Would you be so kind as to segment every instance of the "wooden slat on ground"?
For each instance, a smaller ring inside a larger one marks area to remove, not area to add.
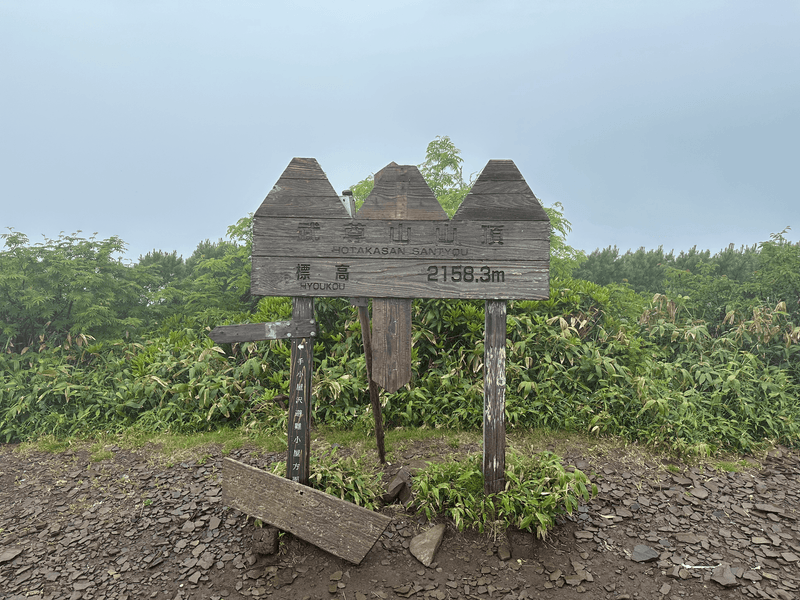
[[[360,563],[391,521],[389,517],[357,506],[324,493],[250,466],[226,457],[223,461],[223,502],[227,505],[294,535],[332,554],[355,564]]]

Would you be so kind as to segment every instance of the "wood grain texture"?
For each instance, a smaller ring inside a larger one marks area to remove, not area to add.
[[[347,211],[316,160],[312,158],[294,158],[290,163],[255,213],[254,222],[263,217],[281,216],[285,217],[341,218],[349,218]]]
[[[411,369],[412,325],[411,318],[412,300],[403,298],[373,298],[372,331],[372,379],[389,393],[393,393],[411,381]]]
[[[454,220],[482,220],[496,218],[507,220],[530,221],[549,221],[547,215],[514,163],[509,160],[490,160],[467,195],[454,216]]]
[[[379,261],[364,259],[322,259],[313,257],[285,258],[254,257],[251,275],[251,288],[254,295],[271,296],[334,297],[417,298],[508,299],[545,299],[549,297],[549,271],[547,261],[482,262],[465,259],[456,264],[452,261],[442,261],[439,257],[412,260],[386,259]],[[347,279],[339,279],[341,268],[347,266]],[[456,267],[460,267],[459,274],[455,275]],[[467,267],[473,270],[466,276]]]
[[[523,176],[516,166],[512,159],[491,159],[480,173],[479,178],[494,181],[505,181],[524,180]]]
[[[483,468],[485,495],[496,493],[505,489],[504,471],[505,467],[505,406],[506,336],[507,310],[505,301],[487,300],[485,304],[484,405],[484,421],[483,425],[484,443]]]
[[[443,220],[450,220],[417,168],[412,165],[399,165],[391,163],[375,175],[375,186],[356,215],[357,219]]]
[[[533,196],[529,197],[521,194],[490,194],[472,195],[468,194],[459,208],[454,218],[472,221],[489,221],[492,216],[502,215],[503,219],[522,221],[541,221],[549,223],[549,219],[542,207]]]
[[[414,221],[353,219],[353,220],[261,218],[254,221],[253,256],[279,257],[310,256],[336,258],[353,256],[378,260],[387,258],[412,259],[422,256],[436,256],[438,260],[461,260],[466,256],[478,260],[534,260],[549,261],[550,221],[511,220],[439,221],[420,220]]]
[[[357,506],[324,493],[277,476],[226,457],[223,461],[223,500],[224,504],[290,533],[336,556],[359,565],[391,521],[389,517]]]
[[[365,358],[370,399],[374,419],[377,449],[379,454],[379,459],[382,464],[386,462],[383,422],[381,405],[379,399],[379,391],[377,385],[372,376],[373,370],[373,354],[369,312],[366,298],[352,298],[351,303],[355,300],[360,302],[356,304],[360,321]]]
[[[264,323],[218,326],[209,333],[209,337],[217,343],[227,343],[305,337],[317,337],[317,326],[315,320],[311,319],[305,322],[285,321]]]
[[[307,486],[309,474],[311,408],[312,396],[313,353],[314,337],[292,338],[290,364],[289,417],[287,421],[288,437],[287,466],[287,478]],[[293,321],[306,322],[314,319],[314,309],[313,298],[293,297]]]

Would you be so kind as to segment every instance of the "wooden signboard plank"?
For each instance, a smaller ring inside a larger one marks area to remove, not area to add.
[[[389,517],[360,507],[332,496],[226,457],[223,461],[223,503],[289,533],[353,564],[360,564],[363,559],[391,521]]]
[[[499,217],[503,219],[525,221],[544,221],[550,223],[547,215],[538,200],[532,192],[514,163],[509,160],[490,160],[479,176],[472,188],[453,217],[453,221],[465,221],[490,219]]]
[[[411,352],[412,342],[411,337],[412,327],[411,318],[412,300],[397,298],[373,298],[373,327],[372,336],[374,348],[382,348],[383,360],[373,360],[372,379],[388,392],[392,394],[411,380]]]
[[[263,217],[289,217],[338,218],[349,218],[347,211],[316,160],[312,158],[294,158],[286,168],[276,184],[266,197],[254,215],[254,222]]]
[[[445,262],[436,257],[425,260],[386,259],[379,261],[364,259],[321,259],[313,257],[283,258],[254,257],[251,276],[253,292],[259,295],[278,296],[327,297],[348,297],[363,296],[375,298],[409,297],[413,298],[514,299],[545,299],[549,297],[548,262],[542,261],[496,263],[464,260],[457,264]]]
[[[221,326],[217,326],[208,334],[211,339],[218,343],[232,343],[237,342],[310,337],[317,337],[317,325],[314,318],[304,322],[289,321]]]
[[[484,368],[484,421],[483,425],[484,443],[483,468],[485,493],[488,495],[502,491],[505,486],[504,472],[505,466],[505,370],[506,356],[505,352],[506,338],[507,309],[505,301],[487,300],[485,304],[485,345]]]
[[[254,222],[253,256],[275,257],[304,255],[323,258],[356,257],[380,260],[387,258],[413,258],[435,256],[443,260],[458,260],[466,257],[479,260],[548,260],[550,229],[548,221],[510,220],[487,220],[452,222],[421,220],[414,222],[377,219],[371,220],[363,219],[343,220],[262,218]],[[522,205],[523,215],[527,214],[527,207]]]
[[[411,227],[419,221],[438,221],[437,234],[441,231],[446,239],[449,228],[449,219],[416,166],[391,163],[375,175],[373,189],[356,215],[356,220],[377,221],[381,224],[366,223],[365,228],[382,232],[386,241],[402,246],[411,242]],[[393,291],[387,295],[373,293],[365,294],[373,297],[373,380],[391,394],[411,380],[411,315],[412,301],[406,290],[394,283]],[[388,220],[398,220],[394,223],[383,224]],[[373,279],[369,275],[365,280]]]
[[[356,215],[357,219],[444,220],[450,220],[417,168],[412,165],[398,165],[392,162],[374,176],[375,186]]]
[[[307,485],[310,472],[309,466],[310,446],[310,421],[314,338],[309,337],[293,338],[290,359],[289,415],[288,424],[287,479]],[[293,297],[293,321],[308,321],[314,318],[313,298]]]
[[[350,303],[357,307],[362,334],[370,399],[374,419],[376,438],[376,443],[379,455],[379,459],[382,464],[386,462],[382,410],[379,399],[379,391],[376,383],[372,376],[373,368],[373,361],[372,340],[368,305],[366,298],[353,298]]]

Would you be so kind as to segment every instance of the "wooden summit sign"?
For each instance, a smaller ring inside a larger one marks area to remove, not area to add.
[[[448,219],[416,167],[391,164],[377,174],[374,189],[355,217],[351,219],[315,159],[294,159],[254,216],[252,294],[267,296],[478,299],[541,299],[549,297],[549,219],[512,161],[490,160],[452,220]]]
[[[293,297],[293,326],[297,331],[314,324],[313,297],[373,297],[373,334],[378,344],[373,361],[373,379],[391,393],[409,381],[410,373],[411,298],[486,299],[484,378],[484,451],[483,468],[486,494],[504,489],[506,299],[545,299],[549,297],[549,219],[512,160],[490,160],[452,219],[448,218],[416,167],[392,163],[375,175],[375,187],[355,217],[345,207],[314,158],[294,158],[254,215],[251,292],[255,295]],[[313,333],[303,338],[292,337],[288,477],[303,484],[308,480],[308,438]]]

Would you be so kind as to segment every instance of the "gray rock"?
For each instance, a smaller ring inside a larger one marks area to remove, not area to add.
[[[275,527],[267,526],[268,527],[257,528],[253,531],[252,538],[252,551],[257,554],[268,555],[274,554],[277,550],[278,540],[278,531]]]
[[[511,551],[509,546],[503,543],[498,549],[498,558],[503,561],[508,561],[511,557]]]
[[[652,548],[646,545],[641,544],[635,546],[631,555],[631,560],[638,562],[650,562],[659,558],[660,554]]]
[[[11,561],[23,552],[23,548],[9,548],[5,550],[0,555],[0,564]]]
[[[403,466],[388,485],[386,494],[383,495],[381,499],[384,504],[389,504],[399,499],[401,503],[405,504],[411,499],[411,477],[409,471]]]
[[[442,542],[445,530],[445,525],[441,524],[433,527],[427,531],[414,537],[411,541],[409,549],[412,555],[420,561],[425,567],[430,566],[434,559],[436,553]]]
[[[724,587],[731,587],[739,585],[729,565],[724,564],[715,568],[712,573],[711,580]]]

